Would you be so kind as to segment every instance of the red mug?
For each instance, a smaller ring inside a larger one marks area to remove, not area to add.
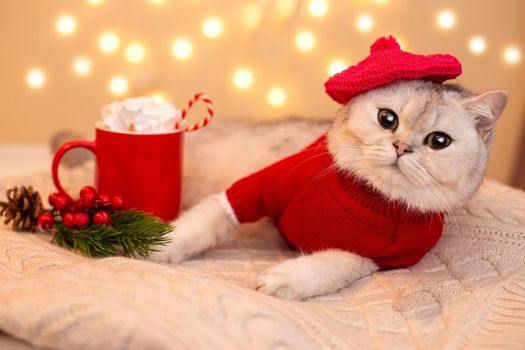
[[[58,175],[58,167],[61,159],[66,152],[77,147],[85,148],[96,154],[96,165],[95,186],[99,192],[111,195],[122,195],[127,208],[132,208],[151,213],[167,221],[175,219],[178,215],[180,210],[182,174],[182,160],[183,132],[177,131],[154,134],[141,134],[110,131],[97,126],[96,133],[96,138],[94,142],[77,140],[65,143],[59,148],[54,157],[52,165],[52,174],[55,185],[60,193],[70,197],[64,190],[60,183]]]

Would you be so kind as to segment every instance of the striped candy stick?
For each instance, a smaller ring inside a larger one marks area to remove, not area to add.
[[[197,130],[204,127],[208,125],[214,114],[213,103],[209,97],[205,93],[200,92],[195,94],[188,102],[187,107],[182,110],[180,115],[175,124],[175,129],[180,129],[183,122],[186,118],[190,110],[195,103],[200,100],[206,104],[207,114],[200,122],[198,122],[191,126],[185,126],[184,129],[185,132]]]

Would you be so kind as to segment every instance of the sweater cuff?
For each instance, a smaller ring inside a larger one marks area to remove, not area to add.
[[[229,201],[225,190],[219,194],[217,198],[219,203],[221,207],[230,219],[235,225],[239,225],[239,221]]]

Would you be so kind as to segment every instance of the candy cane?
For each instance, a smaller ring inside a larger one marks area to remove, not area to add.
[[[213,103],[207,95],[203,93],[196,93],[188,102],[188,104],[186,108],[182,110],[180,115],[175,124],[175,129],[179,129],[186,118],[188,113],[192,107],[198,100],[202,100],[206,104],[207,114],[201,121],[191,126],[184,127],[184,131],[186,132],[190,131],[194,131],[204,127],[208,125],[214,114]]]

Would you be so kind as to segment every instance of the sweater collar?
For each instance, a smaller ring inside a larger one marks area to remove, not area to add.
[[[421,211],[417,209],[408,208],[406,204],[399,200],[393,200],[389,199],[383,194],[359,178],[352,174],[346,173],[336,169],[334,173],[340,191],[336,191],[340,197],[339,200],[350,200],[367,210],[382,217],[394,219],[403,222],[408,222],[428,220],[432,216],[438,213],[430,213]]]

